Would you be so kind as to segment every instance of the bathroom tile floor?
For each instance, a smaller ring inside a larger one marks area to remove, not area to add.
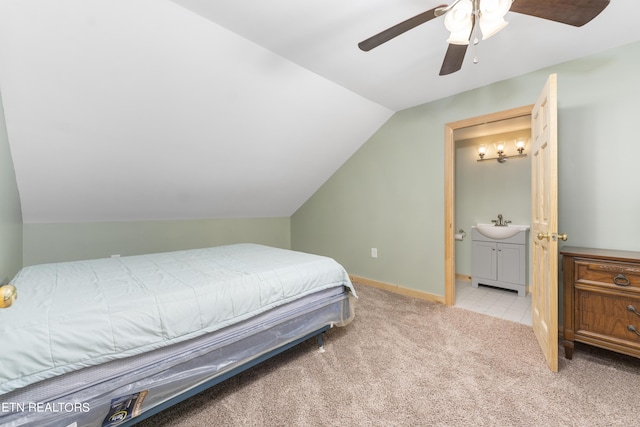
[[[456,299],[455,306],[461,308],[525,324],[531,326],[532,322],[531,301],[531,294],[527,294],[525,297],[519,297],[516,291],[509,290],[480,285],[476,288],[472,287],[470,282],[460,280],[456,280]]]

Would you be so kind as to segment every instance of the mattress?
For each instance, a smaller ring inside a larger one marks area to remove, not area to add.
[[[40,265],[23,268],[12,282],[18,290],[19,298],[11,308],[0,311],[0,335],[2,339],[2,368],[0,372],[0,395],[67,373],[146,353],[193,339],[228,327],[325,289],[347,287],[354,294],[347,272],[332,258],[252,244],[240,244],[209,248],[136,256]]]
[[[341,286],[318,291],[225,328],[149,352],[93,366],[42,381],[1,396],[0,425],[6,427],[30,425],[74,427],[85,426],[103,427],[119,425],[123,421],[129,423],[140,420],[162,408],[174,403],[226,378],[249,362],[263,358],[326,327],[345,325],[353,319],[352,293]],[[136,408],[120,420],[113,421],[113,415],[122,414],[122,403]]]

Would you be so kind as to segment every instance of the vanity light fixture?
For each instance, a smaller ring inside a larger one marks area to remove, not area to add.
[[[528,156],[523,152],[526,146],[527,140],[524,138],[520,138],[514,141],[515,150],[516,150],[518,154],[511,155],[507,155],[505,152],[507,145],[505,141],[500,141],[493,144],[496,151],[496,157],[486,157],[487,153],[488,153],[486,144],[478,145],[478,153],[479,157],[478,162],[486,160],[496,160],[500,163],[505,163],[508,158],[513,158],[524,157]]]

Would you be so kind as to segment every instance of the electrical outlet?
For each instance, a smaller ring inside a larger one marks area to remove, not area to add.
[[[111,255],[111,258],[119,258],[120,256],[120,254],[115,254]]]
[[[373,258],[377,258],[378,256],[377,248],[371,248],[371,257]]]

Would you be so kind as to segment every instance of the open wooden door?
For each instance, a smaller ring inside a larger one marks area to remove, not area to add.
[[[558,372],[558,243],[557,226],[558,222],[557,195],[557,77],[554,73],[549,78],[532,111],[532,150],[532,267],[532,323],[533,329],[551,371]]]
[[[530,289],[532,294],[532,323],[535,334],[551,370],[558,371],[558,244],[557,223],[558,219],[557,204],[557,78],[554,73],[549,78],[536,104],[501,112],[445,124],[445,304],[455,305],[455,244],[454,240],[455,200],[455,145],[454,130],[524,116],[531,116],[532,152],[532,280]],[[564,234],[561,239],[567,240]]]

